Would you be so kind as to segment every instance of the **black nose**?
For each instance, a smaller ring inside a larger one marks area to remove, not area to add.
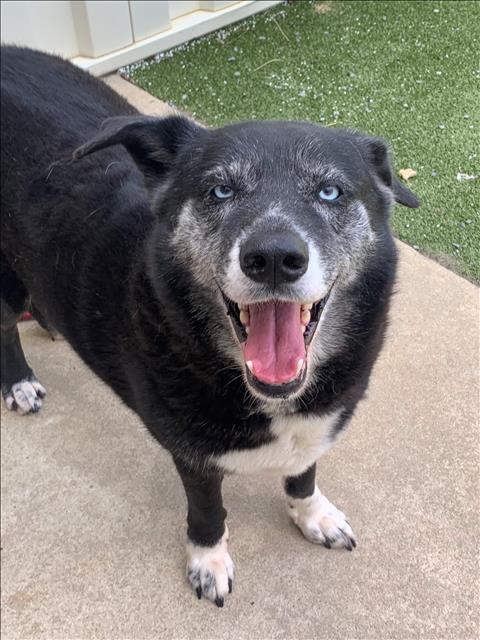
[[[281,284],[295,282],[306,272],[308,265],[308,246],[302,238],[293,232],[276,232],[270,233],[258,232],[251,235],[244,243],[240,251],[240,263],[242,271],[250,278],[257,282],[268,284],[273,288]]]

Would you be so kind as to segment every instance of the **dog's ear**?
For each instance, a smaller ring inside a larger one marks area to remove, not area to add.
[[[146,178],[152,179],[163,174],[171,165],[175,156],[179,149],[193,140],[195,136],[206,129],[186,117],[181,115],[172,115],[164,118],[145,116],[126,116],[110,118],[104,121],[98,134],[92,139],[75,150],[73,154],[74,159],[80,159],[99,150],[115,145],[123,145],[130,154]]]
[[[412,208],[417,208],[421,205],[418,197],[398,180],[393,171],[388,145],[383,139],[379,138],[363,137],[360,141],[361,153],[369,168],[374,171],[375,175],[382,183],[390,189],[396,202],[405,206]]]

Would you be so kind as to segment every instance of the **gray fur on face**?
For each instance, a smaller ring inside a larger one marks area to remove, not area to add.
[[[209,299],[218,348],[244,369],[242,351],[228,320],[220,291],[237,304],[249,304],[274,299],[292,300],[300,303],[315,302],[325,297],[334,284],[333,289],[308,352],[308,371],[342,348],[343,327],[348,326],[348,286],[360,277],[367,261],[388,227],[388,218],[393,198],[391,189],[363,156],[356,144],[359,138],[346,131],[334,131],[299,123],[284,123],[288,135],[269,135],[268,126],[280,123],[267,123],[265,136],[259,124],[230,126],[228,135],[205,152],[191,172],[198,171],[194,189],[186,188],[176,221],[171,243],[178,259],[190,273]],[[247,277],[242,271],[239,258],[241,246],[252,233],[279,231],[294,231],[308,244],[309,259],[307,272],[297,281],[276,291]],[[211,189],[217,185],[225,185],[233,189],[235,196],[222,202],[212,200]],[[318,197],[322,187],[334,185],[343,193],[337,202],[327,202]],[[299,392],[303,392],[311,380],[307,372],[305,385]]]

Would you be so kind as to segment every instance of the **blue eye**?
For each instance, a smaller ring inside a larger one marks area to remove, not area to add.
[[[323,187],[319,194],[320,198],[326,201],[333,201],[339,198],[341,194],[340,189],[336,186],[332,185],[328,185]]]
[[[216,185],[211,191],[215,198],[219,200],[224,200],[229,199],[233,197],[234,193],[233,189],[226,185]]]

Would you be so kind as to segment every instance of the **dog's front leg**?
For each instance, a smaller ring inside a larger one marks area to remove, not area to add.
[[[1,342],[1,391],[7,408],[17,412],[22,415],[38,412],[42,405],[42,400],[46,393],[45,388],[40,384],[26,360],[23,351],[17,326],[17,322],[25,305],[25,301],[22,297],[21,290],[10,292],[11,297],[17,296],[21,299],[17,302],[16,309],[5,298],[8,291],[2,291],[0,336]],[[19,285],[14,281],[14,286],[23,287],[23,285]],[[6,287],[10,284],[6,276]],[[2,276],[2,288],[3,286],[3,274]]]
[[[188,525],[187,560],[187,577],[200,600],[202,594],[221,608],[227,593],[231,593],[234,575],[234,565],[227,549],[228,531],[225,521],[227,513],[223,506],[221,490],[223,474],[213,469],[201,472],[196,471],[181,461],[174,460],[182,479],[187,497],[188,507],[187,521]]]
[[[285,478],[284,484],[287,497],[288,512],[293,521],[309,541],[318,544],[323,544],[326,548],[337,547],[344,547],[351,551],[356,545],[356,539],[344,513],[335,507],[320,491],[315,482],[316,466],[315,463],[300,476]]]

